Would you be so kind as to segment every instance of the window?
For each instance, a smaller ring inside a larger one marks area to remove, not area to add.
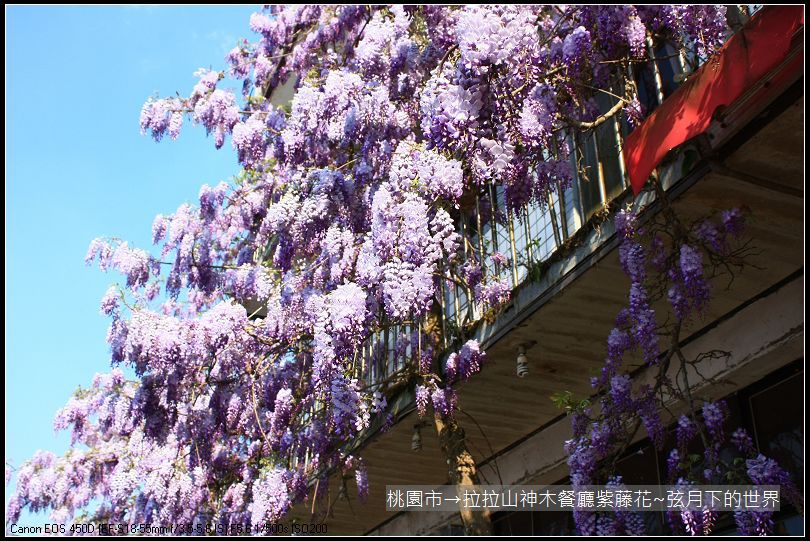
[[[742,390],[724,398],[728,405],[730,416],[728,427],[744,427],[752,436],[761,453],[776,460],[790,472],[799,489],[803,491],[803,414],[803,367],[800,359]],[[498,535],[576,535],[572,512],[498,512],[493,515],[493,534]],[[665,445],[666,453],[657,453],[648,440],[636,443],[617,464],[617,473],[621,475],[625,484],[667,484],[666,455],[676,442],[674,425],[669,429]],[[782,504],[782,510],[773,517],[776,535],[800,535],[804,534],[802,517],[790,504]],[[645,513],[648,535],[671,533],[664,513]],[[723,513],[718,518],[713,533],[735,535],[736,529],[731,513]],[[723,460],[730,460],[739,454],[730,443],[720,452]],[[702,445],[694,440],[692,453],[702,453]],[[570,482],[567,477],[557,483],[564,484]]]

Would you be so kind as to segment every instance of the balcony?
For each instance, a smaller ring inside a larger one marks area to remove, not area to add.
[[[386,431],[383,414],[345,452],[362,454],[368,466],[371,491],[366,506],[354,501],[354,480],[331,476],[330,515],[326,518],[330,534],[386,533],[385,525],[394,515],[385,511],[385,484],[443,484],[448,470],[433,427],[421,428],[423,449],[418,453],[411,450],[411,437],[419,422],[409,377],[416,369],[419,345],[407,339],[418,325],[439,325],[444,357],[460,345],[461,336],[478,338],[490,359],[481,372],[459,387],[459,418],[485,482],[498,483],[502,473],[511,482],[555,482],[567,474],[561,442],[569,432],[565,418],[549,398],[562,389],[579,396],[590,396],[589,377],[603,365],[606,339],[618,310],[626,303],[628,281],[619,265],[612,217],[616,209],[632,204],[642,212],[642,220],[651,219],[659,209],[653,193],[632,196],[622,148],[631,128],[614,117],[590,132],[569,134],[570,161],[576,175],[570,187],[550,197],[546,206],[530,205],[515,214],[506,211],[502,188],[489,186],[455,216],[465,253],[475,252],[486,277],[510,280],[512,301],[496,315],[474,301],[471,290],[445,274],[436,303],[441,307],[438,319],[387,327],[370,338],[354,367],[356,378],[388,395],[388,411],[395,421]],[[695,340],[767,293],[800,280],[803,274],[803,70],[781,63],[760,86],[753,87],[712,122],[706,134],[670,152],[655,172],[680,213],[686,220],[735,206],[751,209],[748,232],[759,251],[752,261],[757,270],[736,276],[732,290],[721,279],[714,282],[715,299],[708,314],[685,332],[685,342]],[[661,59],[634,74],[643,101],[650,111],[664,102],[691,73],[688,60],[680,51],[655,50],[650,43],[649,55]],[[539,460],[518,456],[507,473],[498,468],[503,456],[521,452],[521,445],[533,436],[547,438],[546,457]],[[520,347],[527,351],[529,374],[518,379],[515,360]],[[410,532],[429,531],[425,517],[410,517]],[[489,220],[481,199],[488,198],[494,212],[503,211],[503,220]],[[784,364],[802,354],[791,341],[789,354],[772,362]],[[610,110],[616,100],[604,95],[600,104],[602,111]],[[761,369],[741,373],[739,385],[756,376]],[[302,506],[294,515],[307,522],[310,510]],[[500,265],[491,257],[497,251],[512,263]],[[630,369],[640,373],[644,364],[639,358]],[[802,55],[801,36],[791,55]],[[722,389],[705,389],[707,396]]]

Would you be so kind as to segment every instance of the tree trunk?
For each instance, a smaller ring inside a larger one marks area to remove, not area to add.
[[[440,444],[447,460],[450,479],[457,487],[460,509],[460,515],[464,525],[466,535],[492,535],[491,514],[490,509],[468,509],[463,506],[464,496],[464,490],[477,487],[479,483],[477,466],[471,454],[467,448],[464,431],[454,419],[435,413],[434,418]]]

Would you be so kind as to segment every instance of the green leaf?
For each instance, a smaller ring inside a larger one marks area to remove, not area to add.
[[[550,398],[557,408],[562,409],[566,409],[570,407],[571,397],[572,399],[572,394],[570,391],[554,392]]]

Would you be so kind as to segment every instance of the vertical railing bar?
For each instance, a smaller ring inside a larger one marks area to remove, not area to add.
[[[352,377],[360,381],[363,379],[360,376],[362,369],[363,360],[365,356],[367,347],[368,340],[365,340],[361,346],[359,354],[359,361],[355,361],[352,372]]]
[[[629,180],[624,161],[623,150],[623,141],[621,135],[620,123],[617,118],[613,118],[612,122],[615,140],[618,153],[618,161],[622,178],[622,182],[625,189],[629,186]]]
[[[442,276],[440,280],[440,299],[441,317],[440,321],[442,337],[442,349],[447,348],[447,343],[446,339],[447,335],[446,326],[446,317],[447,319],[446,310],[445,287],[445,276],[447,271],[443,269]]]
[[[418,357],[414,352],[412,347],[411,350],[410,361],[413,363],[415,360],[418,364]],[[414,326],[413,324],[409,324],[408,326],[407,324],[406,336],[413,333]],[[403,363],[402,367],[398,367],[398,369],[403,367],[407,365],[407,363]],[[405,358],[409,358],[406,354]]]
[[[683,75],[688,75],[689,71],[684,53],[684,48],[679,46],[677,57],[678,64]]]
[[[664,99],[663,88],[663,82],[657,62],[655,59],[655,54],[653,41],[651,36],[648,32],[646,39],[646,41],[648,56],[651,62],[653,71],[656,90],[656,97],[659,105],[663,103]]]
[[[422,318],[425,316],[420,316],[416,321],[416,331],[419,335],[420,345],[422,338]],[[422,358],[421,349],[416,352],[416,366],[418,366]],[[411,332],[413,332],[414,325],[411,325]]]
[[[380,348],[379,344],[380,340],[380,333],[379,329],[374,332],[374,339],[373,350],[371,353],[371,358],[369,361],[368,371],[369,383],[375,383],[377,380],[377,363],[379,363],[379,359],[377,359],[377,353]]]
[[[592,136],[594,144],[594,149],[596,161],[598,181],[599,182],[600,198],[603,206],[607,205],[608,198],[607,193],[606,184],[604,176],[604,169],[602,159],[602,154],[600,151],[598,138],[595,130],[592,131]]]
[[[467,243],[468,233],[468,229],[466,226],[466,217],[462,211],[459,222],[461,239],[463,239],[463,246],[465,261],[469,261],[469,251]],[[454,284],[456,320],[457,326],[461,326],[461,310],[458,284]],[[469,303],[469,297],[467,294],[467,303]]]
[[[373,332],[369,337],[368,343],[364,357],[361,362],[360,371],[357,379],[365,380],[364,381],[368,379],[368,368],[369,362],[373,354]]]
[[[461,326],[461,311],[459,295],[459,285],[454,283],[454,294],[453,298],[454,304],[454,309],[456,324],[457,328]]]
[[[388,327],[385,339],[386,349],[387,354],[385,367],[382,377],[384,379],[388,379],[392,374],[395,363],[395,352],[390,340],[396,331],[396,324],[391,323]]]
[[[548,209],[549,217],[551,222],[553,234],[555,241],[555,245],[557,249],[562,243],[560,237],[560,233],[558,227],[556,214],[556,210],[553,197],[551,191],[547,195],[548,205]]]
[[[485,280],[487,275],[487,269],[484,260],[485,256],[483,227],[481,215],[480,201],[480,197],[477,193],[476,198],[476,222],[478,233],[479,255],[478,261],[481,271],[481,281]],[[474,299],[472,296],[468,296],[468,306],[474,306]],[[473,307],[473,316],[475,317],[480,311],[477,305]]]
[[[456,323],[456,327],[460,326],[460,310],[459,287],[457,283],[453,281],[452,297],[454,312],[454,316]],[[464,219],[464,212],[460,213],[459,224],[459,233],[461,237],[463,245],[465,263],[468,259],[467,237],[463,227]]]
[[[584,196],[582,190],[582,177],[580,173],[580,162],[584,157],[579,141],[579,134],[572,132],[572,139],[574,163],[574,181],[576,184],[579,203],[580,218],[581,222],[580,227],[584,225],[587,221],[588,217],[585,210],[584,204]]]
[[[396,349],[395,347],[396,341],[402,328],[401,324],[391,323],[388,327],[388,331],[385,339],[386,341],[386,349],[388,353],[386,359],[386,364],[383,378],[388,378],[395,371],[397,362]],[[407,357],[407,348],[405,354]]]
[[[482,273],[482,278],[486,278],[486,267],[484,263],[485,251],[484,247],[482,217],[481,219],[480,198],[477,194],[476,197],[476,217],[478,233],[479,253],[479,260],[478,262],[481,267]]]
[[[475,321],[478,317],[479,312],[478,307],[475,303],[473,293],[471,287],[465,287],[467,298],[467,311],[468,321]]]
[[[557,185],[558,189],[560,210],[560,216],[562,225],[562,229],[563,239],[567,240],[570,237],[569,232],[565,199],[565,191],[561,181],[558,181]]]
[[[373,382],[378,382],[381,378],[382,364],[384,361],[384,354],[385,352],[383,347],[383,332],[381,331],[378,336],[377,341],[377,349],[380,353],[375,360],[374,367],[374,371]]]
[[[403,362],[401,366],[398,366],[398,370],[405,368],[407,366],[407,362]],[[408,327],[408,333],[413,332],[413,324],[409,324]],[[413,360],[413,354],[410,359]],[[407,359],[407,356],[404,356],[405,359]],[[418,363],[418,358],[417,361]]]
[[[524,226],[526,238],[526,245],[530,264],[533,264],[534,257],[533,256],[533,239],[531,235],[530,214],[530,209],[528,203],[524,205],[525,210],[524,219]]]
[[[388,372],[389,365],[391,361],[390,357],[389,344],[389,325],[386,324],[384,328],[384,336],[385,358],[385,369],[384,367],[383,375],[381,379],[385,378],[389,375]]]
[[[420,373],[421,371],[422,344],[422,318],[421,315],[417,322],[417,331],[418,345],[418,349],[416,353],[416,359],[415,368],[420,369]]]
[[[369,359],[368,366],[366,372],[366,378],[369,384],[374,384],[374,376],[375,356],[377,340],[378,330],[374,330],[374,335],[372,341],[371,354]]]
[[[371,344],[371,349],[369,358],[364,372],[364,376],[367,382],[371,384],[375,381],[373,380],[374,362],[374,354],[376,346],[376,340],[377,330],[375,330],[372,337]]]
[[[462,237],[464,244],[465,259],[468,259],[468,245],[469,229],[466,224],[466,216],[462,215],[460,222],[462,230]],[[475,308],[472,303],[472,291],[468,285],[465,289],[465,293],[467,304],[467,310],[468,314],[472,319],[476,318]],[[459,317],[459,327],[460,325],[460,315]]]
[[[494,184],[490,182],[488,185],[488,189],[490,196],[492,212],[491,210],[490,230],[492,241],[492,253],[499,252],[499,244],[497,236],[497,215],[498,205],[497,194],[494,188]],[[500,264],[496,261],[494,261],[494,265],[495,273],[500,280]]]
[[[368,373],[370,361],[373,355],[373,339],[374,333],[372,333],[369,342],[368,348],[368,352],[367,356],[363,359],[362,363],[361,370],[362,379],[368,381]]]
[[[386,374],[388,359],[387,347],[385,341],[385,336],[386,332],[384,329],[381,333],[379,340],[379,346],[381,353],[376,368],[375,378],[375,382],[381,381],[385,378]]]
[[[416,357],[415,353],[415,349],[413,346],[413,333],[414,325],[410,322],[407,324],[403,325],[400,332],[401,336],[407,337],[407,341],[405,343],[403,358],[406,359],[406,364],[409,363],[413,364]],[[399,368],[397,365],[397,371]]]
[[[509,225],[508,229],[510,241],[512,260],[511,269],[512,267],[513,287],[518,287],[517,258],[517,250],[515,238],[513,215],[511,209],[507,209],[508,217],[507,215]]]
[[[567,221],[567,212],[565,206],[565,196],[561,181],[557,181],[558,198],[560,209],[560,216],[562,224],[562,239],[566,241],[569,237],[569,231]],[[559,163],[559,154],[556,148],[555,148],[552,153],[551,157],[557,162]]]
[[[419,362],[419,358],[418,354],[415,355],[412,347],[411,356],[411,362],[415,361],[417,363]],[[413,332],[414,326],[413,324],[409,324],[407,333],[409,334]],[[421,316],[417,321],[417,323],[421,320]],[[405,366],[404,364],[403,367]]]
[[[416,351],[414,351],[413,342],[411,342],[407,345],[411,346],[411,352],[410,359],[407,355],[403,355],[403,358],[407,359],[412,362],[410,363],[419,362],[419,358]],[[405,326],[405,336],[412,335],[414,331],[413,332],[413,327],[414,327],[413,323],[409,323],[409,324]]]
[[[469,252],[467,240],[467,233],[465,223],[466,225],[466,218],[462,212],[459,222],[460,234],[463,240],[463,248],[465,260],[467,260],[469,256]]]
[[[362,347],[355,350],[352,361],[351,365],[351,369],[350,372],[352,377],[354,377],[357,371],[358,360],[358,356],[362,355],[361,351],[363,346]]]
[[[376,340],[376,335],[377,331],[375,330],[372,336],[370,347],[369,356],[367,360],[364,365],[364,378],[369,384],[373,383],[372,379],[371,374],[373,370],[374,356],[374,351]]]
[[[377,340],[376,349],[377,347],[377,353],[376,357],[374,361],[373,383],[379,382],[382,377],[382,363],[384,362],[385,352],[382,346],[383,344],[383,331],[381,327]]]
[[[555,249],[559,247],[562,243],[557,221],[556,209],[553,198],[553,194],[550,190],[547,194],[548,210],[549,218],[552,226],[552,230],[555,242]],[[550,151],[545,151],[543,156],[547,159],[551,159],[553,157]]]

